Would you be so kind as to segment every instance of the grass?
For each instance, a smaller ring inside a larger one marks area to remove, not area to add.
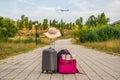
[[[98,42],[91,42],[83,43],[79,43],[79,45],[85,46],[85,47],[98,50],[101,51],[107,52],[109,54],[116,55],[120,55],[120,40],[108,40],[110,41]],[[72,40],[72,42],[76,44],[75,40]]]
[[[38,47],[40,47],[45,46],[43,44],[36,46],[35,43],[7,43],[4,42],[0,43],[0,59],[3,59],[13,56],[27,52],[34,49]]]
[[[44,46],[49,44],[47,43],[51,42],[46,38],[39,39],[38,37],[38,43],[36,47],[35,39],[29,38],[31,39],[28,38],[24,39],[20,39],[16,37],[14,38],[7,41],[9,42],[0,42],[0,59],[3,59],[13,56],[24,53],[39,47],[43,47]]]

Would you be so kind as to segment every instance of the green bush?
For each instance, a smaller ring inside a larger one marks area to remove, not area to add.
[[[79,40],[82,42],[83,41],[84,43],[84,36],[87,31],[87,29],[80,29],[80,30],[73,32],[74,39]]]
[[[104,41],[112,39],[116,39],[120,38],[120,31],[113,27],[106,26],[108,27],[103,27],[97,30],[97,34],[99,37],[99,41]]]
[[[83,38],[85,38],[80,42],[93,42],[98,41],[98,36],[95,30],[93,31],[89,31],[85,34]]]
[[[2,41],[2,38],[4,42],[4,39],[8,39],[10,37],[14,37],[18,31],[17,27],[15,26],[15,22],[12,20],[8,18],[3,18],[0,22],[0,36]]]
[[[120,22],[116,24],[115,23],[115,28],[119,30],[120,30]]]
[[[101,41],[105,41],[113,39],[120,39],[120,30],[114,27],[109,26],[106,26],[102,27],[97,28],[99,27],[96,28],[89,29],[91,28],[89,28],[85,30],[82,30],[82,29],[74,33],[75,38],[79,38],[79,41],[82,42],[94,42]]]

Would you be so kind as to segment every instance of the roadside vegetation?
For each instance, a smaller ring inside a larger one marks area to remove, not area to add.
[[[55,27],[60,30],[60,31],[62,35],[60,38],[57,39],[73,38],[75,43],[78,44],[88,47],[101,50],[106,51],[109,53],[114,54],[112,53],[120,54],[120,23],[118,23],[114,25],[110,25],[109,23],[110,19],[106,17],[104,13],[102,13],[96,17],[93,15],[91,15],[85,23],[84,25],[83,23],[83,19],[84,18],[80,17],[73,22],[66,23],[61,19],[60,21],[53,19],[54,20],[43,19],[43,22],[35,21],[30,20],[29,18],[24,15],[20,16],[22,17],[16,21],[15,21],[11,19],[0,16],[0,59],[4,59],[9,57],[12,56],[20,54],[34,49],[40,47],[47,45],[49,45],[50,41],[50,39],[46,38],[43,33],[45,33],[51,26]],[[36,41],[37,39],[37,43]]]
[[[87,20],[85,25],[81,27],[82,28],[78,30],[73,33],[75,41],[74,39],[74,41],[75,43],[91,48],[99,50],[104,51],[111,54],[120,55],[120,23],[118,23],[114,25],[112,25],[108,24],[109,20],[110,19],[106,17],[104,13],[101,14],[96,17],[94,15],[90,16],[88,20]]]
[[[16,21],[13,20],[9,18],[5,18],[1,16],[0,17],[0,59],[4,59],[9,57],[12,56],[24,53],[25,52],[32,50],[39,47],[46,46],[44,45],[49,45],[50,43],[50,39],[46,38],[43,34],[44,33],[48,30],[48,28],[52,26],[57,28],[61,31],[62,37],[59,39],[64,38],[70,38],[72,34],[72,33],[75,28],[76,27],[74,23],[70,22],[71,23],[65,23],[63,20],[59,21],[55,20],[55,19],[53,20],[43,19],[43,22],[38,22],[37,20],[35,21],[30,20],[29,18],[24,15],[22,15],[21,18]],[[37,46],[36,43],[36,38],[37,40]]]
[[[0,59],[9,58],[7,57],[18,55],[16,54],[21,54],[30,50],[34,49],[35,47],[36,46],[32,44],[34,43],[26,44],[21,43],[23,44],[17,43],[18,44],[12,43],[7,43],[4,42],[0,43]]]
[[[119,47],[120,43],[120,40],[108,40],[110,41],[98,42],[91,42],[83,43],[79,43],[79,45],[85,46],[85,47],[98,50],[100,51],[107,52],[109,54],[115,55],[119,55],[120,57],[120,45]],[[78,44],[78,43],[77,42],[77,44]]]

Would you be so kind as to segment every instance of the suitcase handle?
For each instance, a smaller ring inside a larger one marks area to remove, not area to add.
[[[50,39],[50,46],[52,49],[52,44],[54,49],[55,49],[55,39]]]

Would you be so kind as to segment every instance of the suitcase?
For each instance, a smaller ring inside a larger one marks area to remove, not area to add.
[[[57,52],[54,50],[56,49],[50,48],[46,49],[44,49],[42,53],[42,74],[44,71],[52,73],[57,72]]]

